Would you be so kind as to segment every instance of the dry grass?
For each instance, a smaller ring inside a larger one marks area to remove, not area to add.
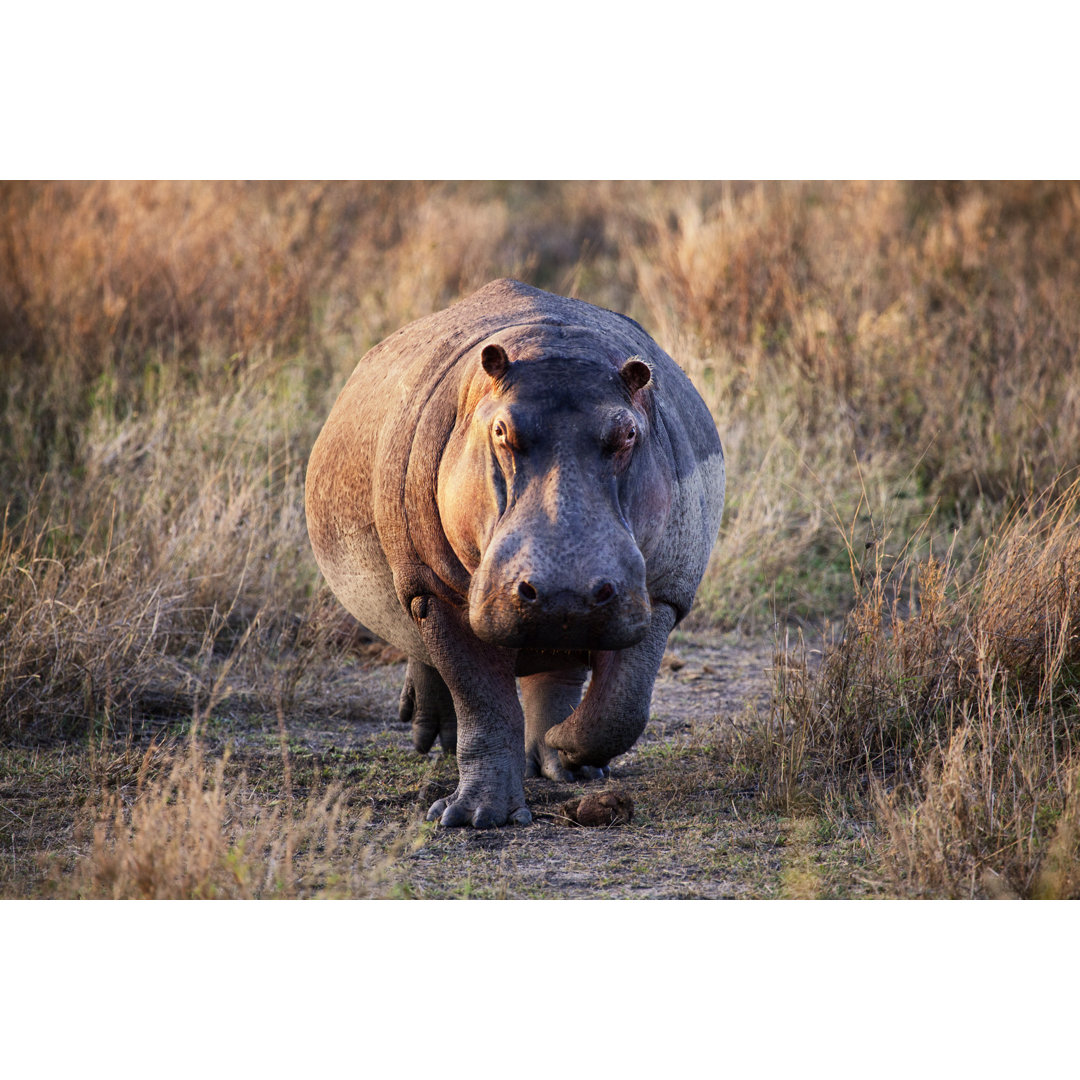
[[[185,750],[162,755],[153,746],[144,753],[130,796],[111,791],[94,810],[95,822],[86,857],[78,862],[74,873],[55,880],[59,897],[112,899],[236,899],[332,897],[364,898],[385,889],[395,855],[405,849],[419,830],[381,837],[366,828],[370,816],[351,810],[339,784],[295,800],[288,791],[278,798],[258,793],[244,773],[229,775],[229,753],[209,759],[198,741],[192,740]]]
[[[716,415],[733,477],[727,523],[715,556],[717,583],[736,603],[727,614],[761,623],[761,597],[777,579],[787,586],[800,614],[817,614],[844,601],[845,562],[832,525],[835,516],[848,522],[868,490],[876,510],[888,503],[898,532],[910,532],[936,506],[941,527],[996,517],[1011,500],[1049,485],[1074,464],[1070,442],[1080,431],[1080,188],[1075,185],[785,185],[659,187],[645,201],[646,239],[631,252],[646,323],[688,370]],[[819,571],[822,586],[804,597],[787,572]]]
[[[1056,497],[1031,502],[1007,520],[972,581],[950,585],[950,562],[902,560],[886,574],[879,565],[844,624],[843,632],[814,669],[790,653],[779,659],[775,718],[760,732],[762,765],[771,796],[786,803],[868,803],[882,830],[884,862],[898,891],[924,895],[1080,896],[1077,781],[1080,769],[1076,727],[1080,690],[1080,482]],[[912,614],[901,613],[902,594],[913,593]]]
[[[302,484],[307,452],[344,378],[364,350],[399,326],[507,273],[635,316],[687,370],[712,410],[725,443],[731,481],[725,523],[691,625],[762,633],[846,618],[846,633],[817,669],[785,660],[775,725],[746,750],[764,804],[799,811],[874,796],[897,887],[933,895],[985,891],[984,870],[1017,895],[1075,892],[1060,853],[1075,851],[1075,660],[1071,638],[1074,561],[1068,501],[1080,430],[1080,184],[936,184],[494,183],[470,184],[76,183],[0,185],[0,738],[14,747],[182,725],[216,696],[263,716],[322,708],[317,678],[350,633],[328,617],[303,527]],[[962,843],[948,830],[966,814]]]

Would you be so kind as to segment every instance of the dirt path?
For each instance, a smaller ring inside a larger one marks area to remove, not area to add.
[[[655,685],[649,726],[633,749],[613,761],[609,780],[561,785],[544,779],[526,780],[526,795],[535,820],[528,828],[445,829],[423,820],[426,808],[457,785],[456,759],[435,753],[422,758],[412,750],[410,729],[396,718],[405,663],[376,647],[318,669],[308,668],[289,699],[272,713],[236,695],[205,719],[200,741],[210,762],[223,754],[243,799],[273,811],[286,798],[305,813],[334,788],[344,797],[342,828],[348,847],[335,846],[321,865],[319,848],[304,849],[314,859],[297,867],[322,865],[302,889],[335,893],[332,879],[347,883],[348,895],[433,898],[698,898],[865,895],[881,891],[867,876],[865,847],[857,827],[770,809],[743,725],[767,714],[772,644],[699,632],[676,633]],[[73,762],[62,747],[55,751],[13,750],[0,765],[0,788],[11,792],[11,845],[26,856],[0,868],[0,895],[45,895],[48,874],[73,872],[73,857],[86,857],[96,813],[116,794],[129,804],[138,797],[149,746],[102,744]],[[584,794],[614,792],[633,801],[633,821],[616,827],[587,828],[568,823],[562,804]],[[283,754],[281,715],[288,752]]]
[[[694,725],[737,716],[749,703],[762,706],[768,701],[770,669],[774,650],[768,641],[749,641],[733,636],[675,632],[654,687],[650,722],[637,747],[690,731]],[[320,695],[327,704],[321,720],[299,719],[289,722],[290,735],[317,750],[357,746],[377,735],[394,739],[404,749],[411,749],[410,729],[397,720],[399,694],[404,678],[404,660],[380,661],[376,655],[324,680]]]
[[[773,661],[773,646],[767,641],[749,641],[730,635],[722,637],[677,632],[670,643],[654,688],[651,712],[652,717],[643,740],[669,737],[676,733],[689,730],[695,723],[710,723],[718,718],[728,721],[742,712],[748,704],[764,707],[769,697],[769,670]]]
[[[785,872],[802,856],[790,824],[776,819],[749,821],[709,769],[723,730],[750,705],[767,703],[772,644],[701,633],[675,634],[655,685],[650,724],[636,746],[613,763],[610,780],[565,786],[541,779],[525,782],[535,821],[529,828],[482,831],[417,826],[433,794],[452,789],[457,777],[454,763],[431,754],[420,778],[415,772],[397,788],[375,770],[356,788],[359,799],[369,798],[374,812],[371,828],[408,821],[424,835],[418,849],[397,859],[391,895],[429,897],[588,898],[697,898],[784,895]],[[404,673],[403,663],[366,663],[325,685],[328,696],[350,695],[341,720],[289,723],[290,742],[320,755],[379,745],[381,751],[414,762],[409,729],[397,721],[397,699]],[[630,795],[635,804],[634,820],[627,828],[582,828],[559,823],[559,807],[568,798],[609,787]]]

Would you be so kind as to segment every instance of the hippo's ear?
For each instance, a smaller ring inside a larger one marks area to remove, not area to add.
[[[510,365],[510,361],[507,352],[500,344],[489,344],[482,349],[481,363],[486,373],[493,379],[497,380],[503,376]]]
[[[620,374],[632,395],[649,384],[652,377],[651,368],[638,357],[634,356],[627,359],[620,370]]]

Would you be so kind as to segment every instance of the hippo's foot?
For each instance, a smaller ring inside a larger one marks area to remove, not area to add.
[[[427,812],[426,820],[437,820],[445,827],[470,826],[477,828],[489,828],[508,824],[525,825],[531,824],[532,816],[526,805],[524,791],[520,778],[520,764],[517,769],[495,770],[491,769],[492,761],[487,761],[485,771],[470,776],[462,775],[457,789],[450,797],[436,801]]]
[[[545,744],[549,751],[556,754],[561,768],[571,773],[576,781],[607,778],[610,773],[609,762],[623,747],[613,750],[610,746],[596,745],[581,738],[581,729],[571,727],[569,722],[552,727],[545,735]]]
[[[574,773],[561,763],[558,751],[546,745],[542,737],[538,740],[526,740],[526,763],[525,776],[532,778],[542,776],[554,781],[568,783],[574,780]]]
[[[587,781],[603,779],[607,778],[610,774],[610,768],[606,765],[600,766],[588,765],[568,766],[575,780],[579,781]],[[560,752],[560,761],[565,756]]]
[[[410,657],[399,703],[399,717],[402,722],[411,722],[414,748],[421,753],[427,753],[438,737],[443,752],[455,753],[457,740],[457,720],[451,693],[436,669]]]
[[[592,655],[593,675],[588,689],[580,704],[563,721],[548,728],[544,737],[547,745],[559,751],[560,762],[564,768],[575,769],[589,767],[604,772],[611,760],[630,749],[647,726],[653,687],[668,636],[675,622],[675,609],[669,604],[658,601],[653,604],[652,619],[644,640],[622,651],[598,651]]]
[[[556,756],[561,769],[579,781],[606,778],[609,774],[609,761],[613,755],[604,746],[596,746],[582,738],[582,729],[573,727],[569,722],[553,726],[545,735],[545,747],[549,753]]]
[[[605,778],[609,773],[607,766],[599,767],[588,765],[573,765],[565,754],[548,746],[543,740],[526,745],[526,777],[533,778],[542,776],[554,781],[565,783],[588,781]]]

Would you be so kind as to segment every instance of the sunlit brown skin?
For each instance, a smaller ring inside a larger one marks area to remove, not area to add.
[[[456,748],[460,778],[458,789],[428,811],[447,825],[527,823],[523,776],[594,776],[634,743],[647,722],[652,688],[670,629],[688,610],[715,538],[723,503],[723,457],[711,416],[684,375],[635,322],[607,311],[502,279],[446,310],[404,328],[371,351],[352,374],[311,454],[307,483],[307,516],[314,552],[328,582],[347,610],[411,656],[401,700],[401,718],[412,721],[415,746],[425,753],[438,737],[445,750]],[[593,676],[583,700],[580,690],[590,668]]]

